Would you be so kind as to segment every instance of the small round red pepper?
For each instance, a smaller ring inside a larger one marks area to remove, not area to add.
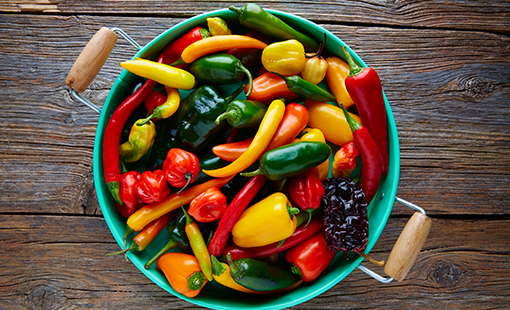
[[[137,183],[136,188],[137,195],[147,204],[159,202],[163,199],[170,194],[170,190],[166,181],[163,171],[158,169],[153,172],[151,171],[146,171],[142,174],[139,182]]]
[[[332,166],[332,176],[336,178],[342,177],[346,177],[350,178],[352,171],[355,169],[359,155],[359,151],[355,145],[356,144],[352,141],[342,146],[335,154],[334,159]]]
[[[188,211],[189,215],[193,216],[198,222],[210,222],[218,220],[222,216],[225,211],[227,207],[227,199],[225,195],[216,187],[211,187],[203,192],[192,200]]]
[[[119,195],[122,202],[123,202],[123,206],[118,204],[118,209],[122,216],[128,217],[145,204],[137,194],[136,190],[136,186],[142,176],[136,171],[130,171],[125,173],[121,174]]]
[[[320,207],[321,199],[324,195],[324,189],[321,181],[309,170],[295,176],[290,180],[289,187],[289,192],[291,197],[294,201],[301,209],[309,214],[309,218],[307,223],[305,226],[309,223],[312,217],[312,212]]]
[[[171,186],[176,187],[181,187],[180,192],[186,188],[191,183],[193,183],[200,172],[199,161],[198,157],[192,153],[178,148],[171,148],[169,151],[163,165],[164,176]]]

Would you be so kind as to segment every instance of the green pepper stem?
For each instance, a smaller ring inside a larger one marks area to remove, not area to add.
[[[193,174],[189,172],[187,173],[186,173],[184,177],[186,178],[187,182],[176,194],[179,194],[190,184],[193,177]]]
[[[221,121],[225,119],[230,123],[235,125],[241,118],[241,114],[239,110],[234,108],[232,108],[218,116],[215,121],[215,124],[218,125],[222,122]]]
[[[152,264],[158,260],[161,256],[171,249],[177,247],[177,244],[173,238],[170,238],[170,239],[166,245],[154,256],[144,265],[144,267],[147,271],[148,270]]]
[[[195,291],[200,289],[203,285],[206,280],[205,275],[201,272],[203,271],[197,271],[188,277],[188,289],[191,291]]]
[[[130,234],[134,232],[134,229],[130,228],[132,227],[126,226],[126,228],[123,238],[123,249],[125,249],[126,248],[127,238]]]
[[[156,108],[152,114],[150,114],[147,118],[140,122],[137,122],[136,125],[138,126],[142,126],[148,123],[154,118],[161,118],[161,111]]]
[[[230,10],[238,14],[239,15],[243,14],[242,13],[242,8],[234,7],[235,6],[230,6],[229,9]]]
[[[324,33],[324,40],[320,45],[318,51],[314,54],[310,56],[306,56],[307,59],[316,57],[320,57],[321,54],[324,48],[326,42],[327,36],[325,32]]]
[[[291,271],[295,274],[300,275],[298,276],[302,277],[302,274],[299,268],[293,263],[291,265]]]
[[[271,73],[276,75],[283,79],[285,82],[288,88],[291,89],[295,86],[296,82],[296,80],[292,79],[290,79],[287,77],[279,73],[274,71],[270,71]]]
[[[207,38],[211,36],[209,31],[205,28],[201,27],[203,28],[200,28],[199,32],[200,32],[202,39],[205,38]]]
[[[248,79],[249,86],[248,91],[246,94],[247,99],[250,95],[252,91],[253,85],[253,80],[251,72],[245,67],[241,64],[240,64],[239,68],[247,75]]]
[[[251,172],[244,172],[240,173],[241,176],[248,177],[253,177],[257,175],[263,174],[263,173],[260,167],[256,170]]]
[[[290,219],[292,220],[294,215],[299,214],[300,212],[299,208],[293,207],[288,203],[287,204],[287,209]]]
[[[169,65],[172,66],[182,65],[189,64],[187,63],[183,60],[181,59],[183,58],[179,58],[178,60],[171,64]]]
[[[340,105],[344,113],[346,120],[348,123],[350,127],[352,132],[356,131],[357,129],[361,128],[362,125],[356,120],[352,117],[350,115],[346,109],[343,105],[343,103],[340,103]]]
[[[358,65],[350,54],[346,46],[343,46],[343,51],[346,59],[350,67],[350,71],[349,76],[354,76],[362,72],[363,70],[363,68]]]
[[[123,204],[120,198],[119,191],[120,185],[119,181],[113,181],[107,183],[108,188],[112,195],[115,201],[121,205],[123,205]]]
[[[125,254],[125,259],[127,262],[127,252],[132,251],[139,251],[139,247],[137,243],[136,242],[132,242],[134,243],[131,243],[130,247],[121,251],[117,252],[111,253],[106,254],[106,256],[112,256],[121,254]]]
[[[188,213],[185,209],[182,202],[181,203],[181,207],[185,216],[186,216],[186,225],[189,225],[193,223],[193,219],[190,217]]]
[[[304,225],[303,229],[307,227],[310,222],[311,221],[314,209],[312,208],[308,209],[304,212],[308,213],[308,220],[306,224]]]
[[[211,254],[212,270],[213,275],[218,276],[220,276],[224,273],[226,269],[219,261],[215,256]]]
[[[245,89],[246,85],[244,84],[242,84],[236,91],[227,97],[225,99],[225,103],[229,103],[233,100]]]

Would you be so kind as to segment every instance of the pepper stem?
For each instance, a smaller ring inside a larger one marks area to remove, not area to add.
[[[244,172],[240,173],[241,176],[248,177],[254,177],[254,176],[263,174],[261,169],[260,166],[257,170],[250,172]]]
[[[186,225],[189,225],[193,223],[193,219],[190,217],[188,213],[185,209],[182,202],[181,203],[181,207],[185,216],[186,216]]]
[[[248,79],[249,86],[248,91],[246,94],[246,97],[249,97],[252,91],[253,85],[253,80],[251,72],[245,67],[240,63],[239,68],[242,71],[247,75]]]
[[[290,219],[292,220],[294,215],[299,214],[300,212],[299,208],[293,207],[288,203],[287,204],[287,209]]]
[[[227,111],[218,116],[215,121],[215,124],[218,125],[222,122],[221,121],[225,119],[230,123],[236,124],[241,119],[241,115],[238,109],[231,109]]]
[[[294,87],[295,83],[295,81],[290,79],[287,77],[279,73],[274,71],[269,71],[273,74],[274,74],[283,79],[289,89],[292,89]]]
[[[130,247],[121,251],[113,253],[109,253],[105,255],[108,256],[112,256],[120,254],[124,254],[125,255],[125,259],[126,261],[128,260],[127,256],[127,252],[132,251],[138,251],[139,249],[138,243],[134,242],[132,243],[131,243]]]
[[[344,106],[343,103],[340,103],[340,105],[344,113],[346,120],[347,121],[352,132],[353,132],[362,127],[362,125],[356,120],[352,117],[350,115]]]
[[[246,85],[244,84],[242,84],[236,91],[227,97],[225,99],[225,103],[229,103],[233,100],[245,89]]]
[[[201,35],[202,39],[205,38],[207,38],[211,36],[209,31],[205,28],[201,27],[199,31]]]
[[[213,275],[217,276],[217,277],[222,275],[226,270],[226,269],[218,260],[215,256],[211,254],[212,270]]]
[[[314,210],[315,209],[309,208],[311,209],[308,209],[304,212],[308,213],[309,217],[308,215],[308,220],[306,224],[304,225],[303,229],[307,227],[310,222],[311,221]]]
[[[142,126],[148,123],[154,118],[161,118],[161,113],[157,113],[158,111],[157,107],[152,114],[150,114],[147,118],[140,122],[137,122],[136,125],[138,126]]]
[[[125,249],[126,248],[127,238],[130,234],[134,232],[134,229],[130,228],[132,227],[126,226],[125,235],[124,233],[123,240],[123,249]]]
[[[369,261],[370,262],[374,264],[379,267],[383,267],[385,266],[385,262],[383,261],[379,261],[372,258],[363,252],[354,252],[358,254]]]
[[[320,45],[318,50],[315,54],[308,56],[306,56],[307,59],[316,57],[320,57],[321,54],[324,48],[326,42],[327,36],[325,32],[324,35],[324,40]]]
[[[292,273],[293,273],[300,276],[301,278],[302,276],[302,274],[299,268],[293,263],[291,265],[291,269]]]
[[[235,6],[230,6],[229,9],[230,10],[238,14],[239,15],[243,14],[242,13],[242,8],[234,7]]]
[[[190,184],[193,177],[193,174],[190,172],[189,172],[184,175],[186,176],[184,176],[187,181],[187,183],[176,193],[179,194]]]
[[[119,181],[112,181],[107,183],[108,188],[110,191],[115,201],[121,205],[123,205],[123,204],[120,198],[119,193],[120,184]]]
[[[181,57],[178,60],[171,64],[169,65],[172,66],[183,65],[188,64],[184,61],[183,61]]]
[[[188,277],[188,289],[191,291],[195,291],[200,289],[203,285],[206,280],[205,276],[204,275],[201,271],[197,271]]]
[[[350,71],[349,76],[354,76],[362,72],[363,70],[363,68],[358,65],[354,60],[350,54],[346,46],[343,46],[343,51],[346,59],[350,67]]]
[[[158,260],[161,256],[171,249],[177,247],[177,244],[173,238],[171,238],[165,246],[153,257],[144,265],[144,267],[147,271],[148,270],[152,264]]]

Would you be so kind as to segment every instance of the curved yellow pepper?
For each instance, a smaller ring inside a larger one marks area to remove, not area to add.
[[[326,73],[326,79],[329,87],[331,91],[336,98],[338,104],[342,103],[346,108],[354,104],[346,88],[345,83],[346,78],[350,72],[350,68],[348,64],[343,60],[337,57],[327,57],[326,60],[328,67]]]
[[[136,123],[144,120],[141,119],[135,122],[131,128],[129,136],[128,141],[124,142],[119,148],[119,152],[123,162],[128,163],[137,161],[144,156],[153,145],[156,132],[155,124],[151,121],[139,127]]]
[[[292,39],[290,40],[273,43],[264,48],[261,57],[262,64],[266,70],[276,72],[280,74],[289,76],[292,75],[298,75],[304,68],[306,59],[303,45],[297,40]]]
[[[120,65],[125,69],[136,75],[155,81],[166,86],[186,90],[190,90],[194,88],[195,84],[195,77],[190,73],[184,70],[164,64],[145,59],[135,58],[137,59],[123,62]]]
[[[293,215],[299,213],[298,209],[292,207],[287,197],[282,192],[277,192],[250,207],[243,212],[234,226],[232,230],[233,241],[237,246],[248,248],[262,246],[283,240],[289,237],[294,233],[297,223],[297,218]]]
[[[298,139],[296,139],[292,142],[303,141],[316,141],[326,143],[324,135],[320,129],[316,128],[305,128],[302,132],[302,136]],[[314,168],[311,171],[318,179],[322,181],[328,177],[329,169],[329,165],[330,159],[329,161],[329,157],[325,162]]]
[[[215,256],[211,255],[212,267],[213,272],[212,275],[215,281],[225,286],[238,291],[255,294],[260,294],[260,292],[249,289],[241,285],[234,281],[231,275],[230,270],[230,266],[227,264],[219,261]]]
[[[259,159],[269,144],[276,131],[285,111],[285,104],[280,100],[274,100],[269,106],[261,123],[257,132],[247,150],[233,162],[226,166],[215,170],[203,170],[204,173],[212,177],[225,177],[234,175],[246,169]]]

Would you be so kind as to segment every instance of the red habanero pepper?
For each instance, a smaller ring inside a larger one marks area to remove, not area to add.
[[[313,211],[320,207],[321,199],[324,195],[324,189],[320,180],[313,174],[311,170],[309,170],[295,176],[290,180],[289,187],[289,191],[290,195],[293,200],[301,209],[309,214],[308,223],[304,226],[308,225],[311,220]]]
[[[330,250],[324,239],[322,229],[302,242],[291,248],[285,253],[285,257],[286,261],[292,264],[291,268],[292,272],[300,275],[305,282],[309,282],[315,280],[328,266],[332,261],[336,253]]]
[[[138,195],[145,203],[149,204],[159,202],[165,198],[170,194],[170,190],[165,179],[164,174],[162,170],[158,169],[153,172],[151,171],[145,171],[141,176],[140,180],[136,186],[136,191]]]
[[[375,70],[369,67],[363,68],[357,65],[344,45],[343,49],[346,59],[350,67],[350,71],[349,75],[345,80],[345,85],[349,94],[356,105],[360,116],[361,122],[368,130],[378,148],[381,159],[381,169],[383,175],[387,175],[388,169],[388,133],[386,109],[380,78]]]
[[[120,165],[119,145],[120,138],[124,125],[132,113],[147,97],[153,90],[157,83],[152,80],[146,80],[142,86],[120,104],[110,118],[104,132],[103,143],[103,164],[105,177],[105,181],[116,202],[122,205],[123,203],[119,197]],[[209,36],[207,30],[200,27],[196,27],[188,33],[168,45],[159,56],[158,63],[171,63],[174,59],[178,59],[183,50],[191,44],[205,37]],[[175,58],[174,54],[177,54],[177,58]]]
[[[355,169],[359,155],[359,151],[356,147],[354,142],[352,141],[342,146],[335,154],[334,159],[332,166],[332,176],[336,178],[343,177],[350,178],[353,170]]]
[[[128,217],[143,205],[144,203],[141,199],[136,192],[136,185],[139,181],[141,177],[140,173],[136,171],[130,171],[121,174],[119,196],[121,200],[124,204],[124,206],[117,206],[122,208],[121,215],[125,217]]]
[[[252,91],[247,99],[258,101],[268,105],[274,100],[283,98],[286,102],[294,99],[299,96],[290,91],[286,84],[284,80],[275,74],[268,72],[266,72],[253,80]],[[247,93],[249,88],[247,84],[245,92]]]
[[[199,222],[211,222],[220,219],[224,212],[227,207],[227,199],[225,195],[216,187],[211,187],[203,192],[192,200],[188,212],[192,217]]]
[[[209,253],[217,257],[221,255],[227,243],[231,230],[241,214],[255,196],[262,188],[266,182],[266,178],[262,175],[258,175],[251,178],[233,199],[218,223],[218,227],[215,232],[209,244]]]
[[[171,186],[176,187],[181,187],[179,193],[187,187],[191,183],[193,183],[200,172],[199,161],[198,157],[192,153],[178,148],[171,148],[169,151],[163,165],[164,176]]]
[[[360,152],[362,161],[360,187],[365,194],[367,202],[369,205],[377,191],[381,176],[381,160],[377,146],[366,127],[351,117],[343,105],[341,104],[343,110],[347,121],[352,131],[354,141],[356,144]]]
[[[286,238],[283,243],[277,242],[260,247],[244,248],[234,245],[227,245],[222,253],[226,258],[229,253],[233,261],[242,258],[249,258],[258,259],[268,257],[286,250],[302,242],[317,232],[322,230],[324,226],[322,215],[314,216],[305,228],[304,224],[299,226],[290,237]]]

